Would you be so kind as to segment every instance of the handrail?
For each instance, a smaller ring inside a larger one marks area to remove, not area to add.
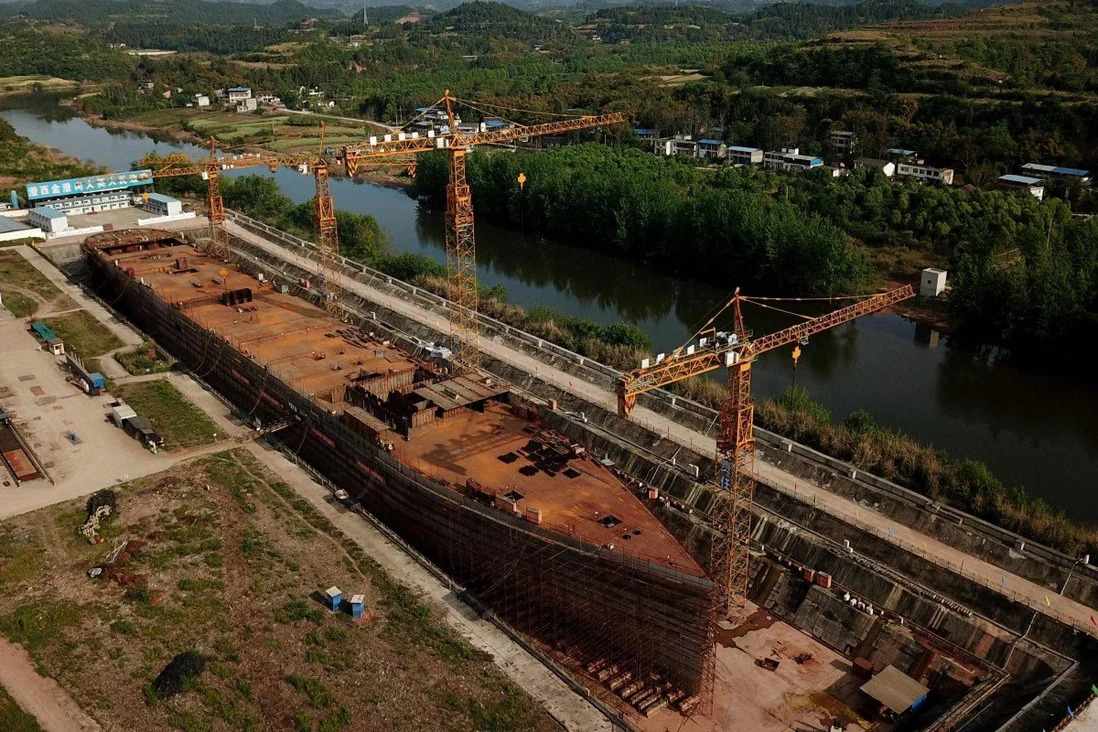
[[[755,434],[759,441],[773,449],[784,450],[788,444],[803,458],[848,471],[857,470],[859,480],[869,488],[879,491],[923,511],[931,498],[883,478],[861,470],[846,462],[823,454],[807,446],[756,425]],[[573,362],[574,366],[608,378],[607,387],[612,391],[613,383],[622,372],[549,342],[483,314],[476,313],[477,320],[498,334]],[[1024,540],[1027,552],[1041,556],[1050,563],[1067,566],[1075,561],[1062,552],[949,506],[938,506],[935,513],[964,520],[968,526],[1010,547]],[[715,420],[720,412],[686,397],[672,394],[662,388],[645,393],[644,398],[653,400],[677,411],[710,421]],[[340,257],[343,265],[435,305],[445,305],[445,299],[372,268]],[[227,217],[246,228],[258,229],[296,247],[311,250],[317,249],[313,243],[286,233],[238,212],[226,208]],[[1094,636],[1098,628],[1074,625]],[[1043,605],[1037,608],[1047,615],[1053,615]]]

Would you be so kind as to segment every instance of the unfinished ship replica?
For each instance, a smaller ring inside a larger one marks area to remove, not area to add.
[[[703,569],[638,498],[633,487],[578,445],[539,425],[537,409],[522,402],[507,385],[482,374],[451,376],[442,365],[413,356],[355,326],[343,323],[288,289],[209,256],[169,231],[133,230],[91,236],[83,245],[98,293],[233,404],[254,425],[281,424],[280,441],[462,585],[477,600],[568,663],[606,684],[643,713],[671,704],[685,708],[700,694],[712,629],[709,619],[713,584]]]

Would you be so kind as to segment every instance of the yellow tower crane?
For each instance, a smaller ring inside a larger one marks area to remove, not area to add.
[[[617,383],[619,415],[626,418],[634,407],[640,394],[723,367],[729,371],[729,394],[720,414],[719,431],[716,443],[715,477],[716,489],[728,499],[716,501],[713,515],[710,569],[715,584],[714,613],[720,619],[730,619],[741,613],[746,604],[749,575],[749,550],[754,484],[753,405],[751,395],[751,367],[756,358],[765,352],[787,345],[805,343],[810,336],[865,315],[876,312],[914,296],[913,288],[909,285],[891,291],[862,298],[834,298],[858,300],[850,305],[755,339],[744,323],[740,304],[747,302],[769,307],[766,302],[787,298],[754,298],[741,295],[738,288],[730,299],[688,343],[667,355],[644,361],[641,368],[622,374]],[[733,310],[733,331],[718,332],[713,323],[728,309]]]
[[[324,131],[321,123],[321,146],[318,155],[280,155],[264,152],[231,154],[218,150],[214,138],[209,140],[209,156],[205,159],[195,159],[181,153],[174,153],[164,156],[152,154],[146,156],[138,163],[142,167],[151,169],[153,179],[197,175],[201,175],[207,183],[207,204],[210,229],[210,252],[220,258],[228,255],[227,236],[224,230],[225,210],[220,188],[220,173],[225,170],[266,167],[273,173],[280,167],[290,167],[306,173],[311,169],[315,177],[316,189],[314,204],[318,259],[324,281],[325,306],[330,312],[338,313],[341,287],[338,234],[334,205],[329,190],[328,162],[324,155]]]
[[[396,132],[379,137],[371,137],[368,143],[344,146],[341,157],[349,175],[354,175],[361,166],[434,150],[446,150],[449,163],[449,179],[447,187],[446,242],[451,350],[458,371],[476,370],[479,366],[479,350],[477,320],[478,294],[472,197],[466,175],[466,154],[477,144],[497,144],[625,122],[624,116],[618,113],[567,118],[552,122],[529,125],[516,124],[500,129],[467,132],[458,129],[454,105],[460,103],[476,107],[452,96],[448,89],[442,98],[428,109],[445,110],[449,130],[442,133]]]

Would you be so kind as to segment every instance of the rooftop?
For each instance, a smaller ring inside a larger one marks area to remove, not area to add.
[[[28,231],[32,228],[20,222],[6,216],[0,216],[0,233],[5,233],[26,230]]]
[[[48,219],[54,219],[65,218],[67,214],[47,206],[39,206],[32,209],[32,213],[37,214]]]
[[[1015,185],[1026,186],[1033,186],[1040,185],[1044,182],[1039,178],[1027,176],[1011,174],[1003,175],[998,178],[999,182]]]
[[[889,665],[861,687],[862,691],[897,714],[903,713],[916,706],[928,695],[930,689],[893,666]]]
[[[1033,163],[1029,163],[1022,166],[1023,170],[1030,172],[1048,173],[1055,175],[1060,175],[1072,177],[1087,177],[1091,174],[1089,170],[1059,166],[1053,166]]]
[[[727,150],[732,151],[747,153],[752,153],[761,151],[761,149],[757,148],[741,146],[729,146]]]
[[[156,201],[162,203],[170,203],[180,201],[177,198],[163,194],[157,193],[151,193],[147,196],[149,200]]]

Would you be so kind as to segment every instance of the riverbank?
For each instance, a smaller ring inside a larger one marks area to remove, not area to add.
[[[199,145],[207,145],[209,140],[204,140],[197,135],[180,129],[157,127],[137,122],[104,118],[100,115],[75,105],[71,105],[74,112],[89,125],[115,132],[133,132],[145,135],[156,141],[163,142],[184,142]]]
[[[17,134],[12,126],[4,120],[0,118],[0,187],[16,187],[32,182],[55,179],[80,177],[104,172],[104,168],[88,164],[54,149],[34,142]]]

